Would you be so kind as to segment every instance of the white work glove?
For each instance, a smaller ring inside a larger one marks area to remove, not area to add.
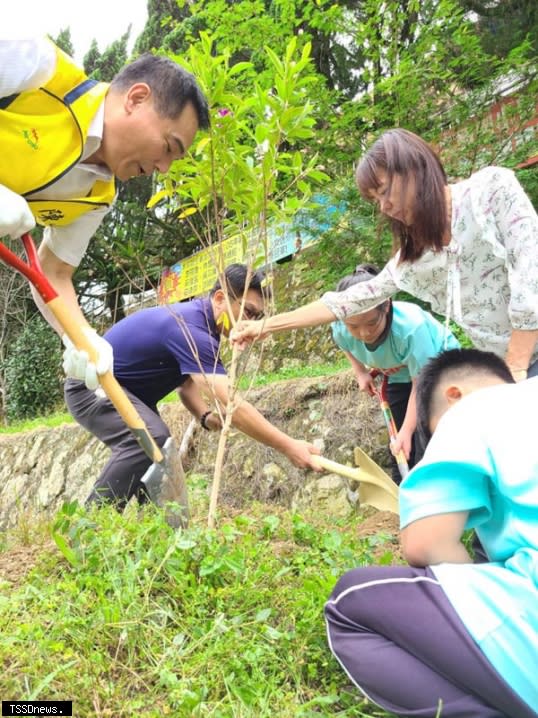
[[[63,366],[66,376],[85,382],[87,388],[93,391],[99,387],[99,381],[98,376],[104,374],[108,371],[113,371],[113,351],[112,347],[105,339],[101,337],[92,328],[84,328],[83,331],[97,353],[97,359],[96,363],[89,361],[88,352],[77,350],[69,338],[65,333],[62,337],[62,341],[65,347],[63,358]]]
[[[0,238],[9,234],[14,240],[35,227],[35,219],[25,199],[4,186],[0,184]]]

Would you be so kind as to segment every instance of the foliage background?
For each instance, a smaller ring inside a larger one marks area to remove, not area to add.
[[[310,170],[310,176],[302,176],[301,196],[306,199],[314,189],[347,202],[348,210],[334,231],[320,239],[317,261],[301,277],[305,299],[316,298],[359,261],[370,260],[382,265],[391,254],[390,239],[379,229],[375,212],[359,200],[352,184],[353,164],[376,135],[388,127],[400,125],[417,132],[437,145],[451,178],[461,177],[486,164],[498,163],[513,167],[538,153],[537,127],[524,127],[536,115],[538,10],[536,3],[525,0],[384,0],[193,0],[148,0],[148,23],[134,44],[134,56],[147,51],[169,54],[185,65],[191,65],[195,52],[218,72],[217,57],[226,57],[228,75],[236,73],[232,90],[244,108],[277,81],[272,57],[283,59],[292,37],[299,56],[308,45],[311,49],[305,100],[311,107],[310,135],[278,138],[266,134],[270,147]],[[162,270],[201,247],[200,237],[219,238],[218,217],[185,214],[182,204],[189,200],[175,191],[148,210],[147,201],[168,183],[178,184],[190,166],[201,185],[211,169],[201,161],[200,136],[188,161],[177,163],[166,178],[138,178],[120,186],[118,200],[92,242],[75,278],[78,293],[93,323],[101,330],[124,316],[127,298],[155,288]],[[25,287],[5,280],[0,298],[3,343],[0,364],[1,415],[7,420],[6,362],[14,350],[16,338],[35,310]],[[130,30],[127,17],[125,33],[101,53],[94,40],[83,59],[86,71],[95,78],[109,81],[126,60]],[[243,150],[250,143],[250,157],[265,139],[247,130],[231,149],[244,148],[237,154],[246,169],[249,153]],[[538,206],[537,169],[528,167],[518,174],[534,202]],[[223,105],[222,87],[216,86],[216,74],[206,82],[213,117]],[[294,201],[282,171],[276,179],[291,212]],[[69,52],[74,52],[68,27],[54,39]],[[238,207],[222,203],[228,222],[238,227]],[[48,364],[50,373],[56,375],[57,359],[52,352],[43,352],[42,361]],[[496,104],[503,110],[494,123],[487,111]],[[266,224],[279,209],[275,203],[262,219]],[[40,371],[27,379],[33,384],[43,381]],[[58,396],[52,391],[48,408],[53,408]],[[211,50],[204,49],[204,37],[211,37]]]

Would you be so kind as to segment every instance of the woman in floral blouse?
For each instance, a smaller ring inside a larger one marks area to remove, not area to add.
[[[377,203],[382,214],[388,218],[398,250],[379,275],[344,292],[328,292],[318,301],[259,322],[242,322],[235,330],[233,340],[241,344],[277,331],[327,323],[366,311],[401,290],[430,303],[432,311],[445,315],[447,327],[451,318],[462,327],[477,348],[491,351],[505,359],[516,381],[538,374],[538,215],[512,171],[499,167],[486,167],[465,180],[449,185],[442,165],[431,147],[419,137],[404,129],[394,129],[383,133],[361,160],[356,170],[356,181],[362,196]]]

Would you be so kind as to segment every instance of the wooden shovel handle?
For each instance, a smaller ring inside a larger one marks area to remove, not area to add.
[[[330,472],[355,480],[360,480],[359,470],[356,468],[347,466],[321,456],[317,455],[311,457],[318,463],[320,467]]]
[[[100,383],[108,397],[126,424],[133,433],[149,458],[156,463],[164,464],[164,457],[160,449],[148,431],[146,426],[136,409],[112,373],[109,371],[104,374],[98,376]],[[94,348],[84,332],[82,327],[73,319],[67,306],[62,298],[58,296],[47,302],[47,306],[51,311],[75,347],[80,350],[87,352],[91,361],[96,361],[97,355]]]

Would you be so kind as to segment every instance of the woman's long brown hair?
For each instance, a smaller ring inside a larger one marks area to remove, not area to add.
[[[400,221],[388,218],[394,238],[400,249],[400,261],[412,262],[420,258],[427,249],[440,250],[443,245],[443,237],[447,229],[448,213],[445,190],[447,183],[446,173],[438,157],[431,147],[421,138],[413,133],[404,129],[397,128],[386,131],[378,138],[362,158],[357,166],[355,178],[360,193],[367,200],[372,201],[370,192],[380,186],[379,171],[384,170],[387,174],[390,185],[395,174],[401,175],[405,187],[406,179],[413,177],[415,181],[415,196],[406,198],[406,203],[412,203],[413,223],[410,227]]]

